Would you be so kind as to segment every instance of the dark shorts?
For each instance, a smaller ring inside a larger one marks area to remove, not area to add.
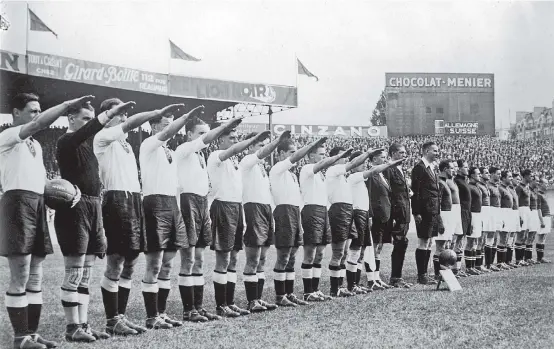
[[[303,235],[304,245],[314,246],[315,245],[326,245],[330,243],[332,239],[328,214],[326,206],[316,205],[307,205],[302,208],[301,215],[302,226],[304,234]]]
[[[63,255],[65,256],[86,254],[89,255],[96,255],[102,257],[106,252],[107,244],[103,226],[102,211],[102,205],[100,197],[89,196],[82,194],[80,201],[73,208],[65,207],[61,207],[56,210],[54,221],[55,232]]]
[[[203,248],[210,246],[212,239],[212,234],[210,216],[210,211],[208,205],[208,201],[207,197],[191,193],[182,193],[180,196],[180,206],[183,220],[185,224],[188,237],[188,245]]]
[[[401,240],[406,236],[409,229],[409,223],[401,223],[397,220],[391,217],[387,223],[387,227],[386,228],[388,233],[393,238],[391,239]]]
[[[418,224],[416,221],[416,229],[418,238],[427,239],[438,236],[441,231],[443,232],[444,230],[440,214],[436,214],[434,215],[422,215],[422,221]]]
[[[355,209],[353,212],[353,226],[351,232],[351,236],[352,240],[351,244],[351,248],[356,249],[360,248],[363,246],[372,246],[371,242],[368,223],[369,223],[369,216],[368,212],[363,210]]]
[[[383,244],[388,243],[392,243],[392,237],[390,229],[388,229],[389,221],[384,222],[374,219],[371,228],[371,232],[374,244],[382,243]]]
[[[176,197],[164,195],[149,195],[144,197],[143,202],[145,222],[145,227],[147,243],[146,248],[146,252],[152,252],[164,250],[174,251],[183,248],[188,247],[188,240],[186,228],[178,206]]]
[[[298,206],[288,205],[277,205],[273,213],[273,215],[275,222],[275,248],[281,248],[298,247],[303,245],[303,236],[301,228],[301,223],[300,210]]]
[[[244,211],[246,227],[244,235],[244,245],[248,247],[271,246],[274,242],[274,231],[271,206],[267,204],[253,203],[248,203],[244,204]]]
[[[333,243],[337,243],[342,242],[348,240],[350,234],[353,226],[353,208],[352,204],[342,203],[335,203],[330,206],[328,211],[332,240]]]
[[[103,218],[104,228],[107,240],[107,254],[131,255],[146,251],[146,235],[144,229],[144,220],[142,200],[140,193],[133,193],[122,191],[106,191],[103,196],[102,214]]]
[[[20,190],[9,190],[3,194],[0,200],[0,256],[8,257],[18,255],[26,255],[30,254],[42,257],[53,253],[53,249],[48,227],[46,209],[42,195],[30,191]]]
[[[471,211],[462,208],[461,211],[461,219],[462,225],[463,235],[466,236],[470,235],[471,231]]]
[[[243,209],[241,203],[231,202],[226,202],[218,200],[214,200],[210,208],[210,216],[212,223],[212,240],[211,249],[222,252],[229,252],[233,250],[237,251],[242,250],[242,243],[244,226],[243,219]]]

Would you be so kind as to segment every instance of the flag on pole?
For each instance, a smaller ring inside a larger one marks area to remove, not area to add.
[[[319,78],[308,70],[301,61],[297,58],[298,72],[298,74],[303,75],[305,75],[309,77],[313,77],[317,80],[315,81],[319,81]]]
[[[28,13],[30,22],[30,30],[33,31],[42,31],[51,32],[57,39],[58,35],[43,22],[31,9],[28,9]]]
[[[200,61],[200,59],[198,59],[186,53],[180,48],[170,40],[169,39],[170,49],[170,55],[172,59],[179,59],[189,61]]]

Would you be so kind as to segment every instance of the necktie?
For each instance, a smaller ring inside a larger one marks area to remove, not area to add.
[[[34,158],[36,155],[36,151],[34,145],[34,139],[33,137],[29,137],[26,141],[27,147],[28,145],[29,150],[33,156]]]
[[[170,150],[165,143],[162,147],[163,147],[166,157],[170,165],[172,162],[172,158]]]
[[[198,158],[201,168],[205,168],[206,164],[205,165],[205,160],[203,154],[199,152],[200,153],[196,153],[198,157]]]

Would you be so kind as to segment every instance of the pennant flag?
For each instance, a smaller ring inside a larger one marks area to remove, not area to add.
[[[43,31],[50,32],[56,36],[57,39],[58,35],[43,22],[32,10],[28,9],[28,13],[30,21],[30,30],[33,31]]]
[[[169,39],[170,49],[170,55],[172,59],[179,59],[189,61],[200,61],[200,59],[198,59],[186,53],[180,48],[170,40]]]
[[[308,70],[297,57],[298,70],[298,74],[305,75],[309,77],[313,77],[317,80],[315,81],[319,81],[319,78]]]

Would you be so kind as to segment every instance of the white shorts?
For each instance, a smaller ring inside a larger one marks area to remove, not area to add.
[[[439,235],[435,237],[435,240],[442,241],[449,241],[452,239],[454,228],[455,223],[455,219],[454,212],[452,211],[441,211],[441,213],[440,213],[444,229],[444,233]]]
[[[482,224],[482,230],[483,232],[487,232],[492,231],[491,223],[490,221],[491,217],[491,213],[490,206],[482,206],[481,210]]]
[[[490,207],[491,227],[492,227],[491,231],[498,231],[502,230],[503,222],[502,218],[503,220],[502,209],[499,207]]]
[[[540,228],[540,219],[538,215],[538,211],[536,210],[531,210],[530,213],[530,222],[529,231],[536,232],[538,232]]]
[[[480,238],[482,235],[483,224],[482,219],[482,213],[472,212],[471,215],[471,224],[472,230],[471,234],[467,237],[474,238]]]
[[[455,235],[463,235],[462,221],[461,218],[461,208],[460,204],[453,204],[450,212],[452,213],[452,234]]]
[[[529,230],[531,223],[531,212],[529,206],[520,206],[519,209],[519,217],[521,218],[522,222],[521,226],[520,231]]]
[[[547,234],[551,232],[553,228],[552,227],[552,217],[550,216],[545,216],[547,217],[543,217],[543,220],[545,227],[539,229],[538,234],[543,235],[543,234]]]
[[[521,226],[520,217],[518,210],[511,209],[511,212],[508,217],[510,221],[510,225],[511,229],[510,232],[515,233],[515,232],[519,232],[521,230]]]

